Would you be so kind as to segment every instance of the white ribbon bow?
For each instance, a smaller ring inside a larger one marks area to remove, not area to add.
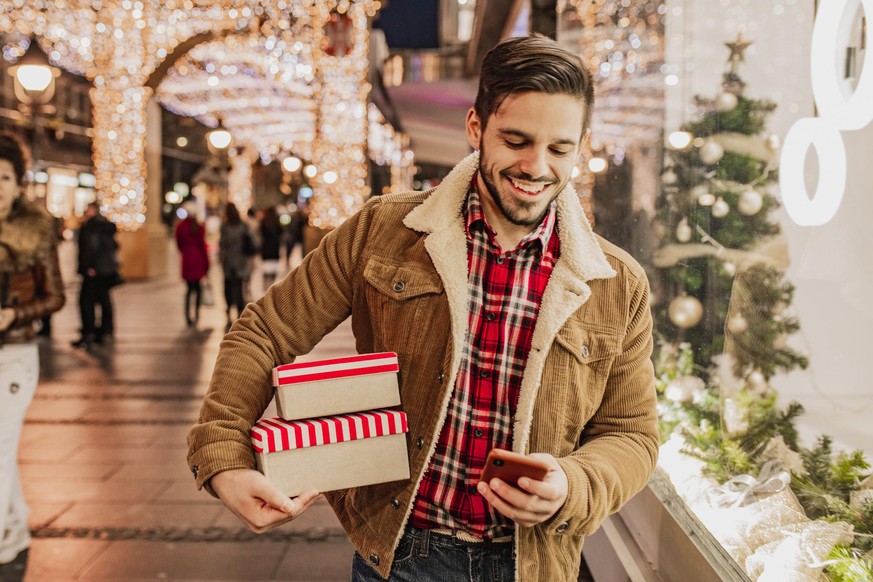
[[[780,492],[790,483],[791,477],[789,473],[781,470],[781,462],[777,459],[773,459],[763,465],[757,479],[748,474],[735,476],[720,486],[711,488],[708,492],[709,499],[712,504],[719,507],[742,507],[757,500],[758,496],[764,496]]]

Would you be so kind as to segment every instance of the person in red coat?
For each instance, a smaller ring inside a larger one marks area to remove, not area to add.
[[[195,326],[199,318],[202,290],[201,282],[208,272],[209,262],[205,238],[205,227],[196,219],[196,207],[191,203],[186,203],[183,207],[188,212],[187,216],[176,225],[175,234],[175,239],[181,255],[181,274],[187,285],[185,300],[185,315],[188,327]],[[191,301],[192,295],[195,299],[193,318],[191,312]]]

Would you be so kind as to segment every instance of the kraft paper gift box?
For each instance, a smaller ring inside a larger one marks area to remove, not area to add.
[[[360,411],[392,407],[400,404],[397,374],[399,368],[396,352],[383,352],[277,366],[273,370],[273,384],[275,388],[276,404],[279,417],[288,420],[322,417]]]
[[[311,488],[323,492],[410,478],[405,434],[408,430],[406,414],[398,410],[375,410],[321,418],[289,421],[278,418],[262,419],[251,430],[252,445],[256,455],[258,469],[285,495],[296,496]]]

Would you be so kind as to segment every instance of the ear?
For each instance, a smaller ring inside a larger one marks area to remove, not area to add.
[[[588,151],[592,133],[590,127],[584,131],[581,139],[574,163],[578,163],[583,157],[584,152]]]
[[[474,108],[470,108],[467,114],[465,125],[468,144],[475,150],[479,150],[482,134],[483,131],[481,121]]]

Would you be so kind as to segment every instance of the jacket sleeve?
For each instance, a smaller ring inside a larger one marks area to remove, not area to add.
[[[36,266],[36,272],[37,288],[32,301],[15,306],[15,320],[12,326],[18,326],[26,324],[60,310],[65,303],[64,289],[59,264],[56,238],[52,237],[49,250],[45,253],[44,257]]]
[[[354,272],[365,243],[373,211],[379,202],[377,197],[370,202],[363,209],[325,237],[319,247],[307,256],[301,265],[268,291],[261,299],[248,305],[221,343],[209,388],[203,403],[198,421],[188,435],[188,462],[199,488],[203,487],[214,474],[225,470],[255,467],[249,432],[252,426],[261,416],[273,397],[272,368],[279,364],[292,362],[297,356],[309,353],[321,339],[349,316],[354,289]]]
[[[621,352],[614,361],[600,406],[586,425],[581,438],[581,445],[573,454],[558,460],[568,477],[569,485],[568,497],[563,508],[544,525],[548,533],[561,532],[590,535],[600,526],[607,516],[619,510],[628,500],[645,487],[655,468],[659,448],[654,370],[651,358],[653,344],[648,282],[644,274],[628,285],[629,304],[627,325]]]

